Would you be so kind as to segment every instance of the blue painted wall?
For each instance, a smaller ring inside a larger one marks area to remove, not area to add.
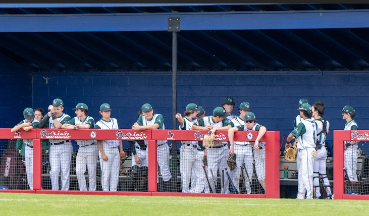
[[[331,122],[331,130],[342,130],[345,123],[340,112],[343,106],[347,104],[351,105],[356,109],[357,115],[355,119],[359,125],[359,129],[369,129],[368,112],[369,102],[367,98],[369,90],[369,74],[363,73],[332,72],[328,73],[314,72],[273,72],[269,73],[260,72],[178,72],[178,84],[177,96],[178,112],[183,113],[187,104],[193,102],[204,107],[209,115],[216,106],[220,106],[225,96],[229,95],[234,97],[237,108],[241,102],[248,101],[260,124],[265,125],[268,130],[281,130],[281,138],[291,132],[293,128],[293,120],[298,113],[297,109],[299,98],[307,98],[311,104],[318,100],[324,101],[326,107],[325,118]],[[46,109],[55,97],[60,97],[65,103],[65,112],[74,117],[73,109],[78,102],[85,102],[89,107],[90,113],[96,120],[100,119],[98,112],[100,104],[107,102],[113,107],[112,116],[117,118],[121,128],[129,128],[137,119],[137,112],[146,101],[152,105],[156,113],[163,114],[166,128],[172,128],[172,81],[171,72],[74,72],[72,73],[33,73],[33,101],[34,107],[40,106]],[[328,138],[328,145],[332,146],[333,133],[329,133]],[[232,113],[237,114],[237,109]]]
[[[1,55],[0,56],[0,90],[1,94],[0,101],[0,113],[2,113],[0,120],[0,128],[12,127],[18,123],[23,119],[23,110],[27,107],[32,107],[32,74],[25,68],[8,59]]]

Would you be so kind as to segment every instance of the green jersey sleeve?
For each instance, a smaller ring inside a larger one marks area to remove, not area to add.
[[[94,127],[96,129],[101,129],[99,125],[95,124]]]
[[[68,122],[65,122],[68,124],[75,125],[75,118],[71,118]]]
[[[351,128],[351,130],[357,130],[358,129],[357,125],[352,125]]]
[[[259,131],[262,126],[263,125],[258,125],[255,127],[255,131]]]
[[[238,130],[239,131],[243,131],[245,127],[245,125],[240,125],[242,126],[237,126]]]
[[[38,128],[39,122],[37,121],[38,122],[34,122],[30,125],[34,128]]]
[[[95,119],[91,118],[87,121],[88,122],[86,123],[90,125],[90,129],[94,128],[94,120]]]
[[[68,115],[59,123],[63,124],[67,123],[70,119],[71,121],[71,117],[69,115],[65,114],[66,115]]]
[[[163,128],[164,120],[163,116],[160,114],[159,114],[155,120],[155,121],[154,125],[155,123],[159,125],[159,129],[162,129]]]
[[[143,126],[143,122],[142,117],[143,117],[141,114],[138,118],[137,123],[138,125]]]
[[[224,127],[225,126],[231,125],[231,121],[229,119],[225,118],[222,122]]]
[[[198,125],[201,126],[205,127],[204,122],[203,118],[202,120],[201,118],[198,122]]]
[[[305,125],[301,122],[302,123],[299,123],[295,129],[291,132],[293,136],[297,138],[298,137],[304,134],[306,131]]]

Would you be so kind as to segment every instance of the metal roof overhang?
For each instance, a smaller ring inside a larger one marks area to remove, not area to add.
[[[90,32],[123,31],[168,31],[168,17],[180,17],[181,24],[180,31],[193,30],[255,30],[278,29],[314,29],[337,28],[369,28],[369,10],[336,10],[334,11],[286,11],[248,12],[207,12],[185,13],[145,13],[123,14],[39,14],[13,15],[0,15],[0,23],[7,23],[0,26],[0,32]]]

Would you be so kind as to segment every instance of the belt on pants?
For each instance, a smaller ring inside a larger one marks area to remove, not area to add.
[[[228,144],[223,144],[225,145],[218,146],[208,147],[211,148],[221,148],[227,145]]]
[[[63,141],[56,143],[52,143],[50,142],[51,145],[59,145],[69,142],[69,140],[65,140],[67,141]]]
[[[136,149],[145,150],[147,149],[145,147],[145,149],[137,146],[135,146]]]
[[[33,146],[32,146],[27,143],[26,144],[27,146],[31,148],[33,148]]]
[[[79,147],[84,147],[94,145],[96,143],[92,143],[88,145],[81,146]]]

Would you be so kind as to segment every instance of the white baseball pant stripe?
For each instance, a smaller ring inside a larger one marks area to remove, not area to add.
[[[101,170],[101,180],[102,190],[105,191],[117,191],[119,176],[120,158],[119,151],[118,147],[112,147],[104,146],[103,144],[103,148],[104,152],[108,159],[108,161],[104,161],[100,152],[99,150],[99,154]]]
[[[234,184],[238,191],[240,191],[239,188],[239,184],[241,172],[241,167],[243,163],[245,163],[245,167],[248,175],[249,176],[249,181],[248,179],[246,174],[244,170],[242,168],[242,174],[243,174],[245,178],[245,182],[246,192],[247,194],[251,194],[251,186],[249,182],[250,179],[251,184],[252,182],[253,166],[253,162],[252,149],[250,145],[239,145],[235,144],[234,147],[234,152],[236,156],[236,166],[234,170],[234,173],[233,178]]]
[[[357,158],[358,156],[357,149],[350,146],[344,152],[344,166],[346,170],[348,177],[350,181],[358,181],[357,176]]]
[[[26,167],[27,181],[30,189],[33,190],[33,148],[32,148],[27,145],[25,147],[25,163]]]
[[[162,144],[162,145],[157,147],[157,161],[160,168],[160,172],[164,181],[169,181],[171,178],[172,177],[169,169],[169,146],[166,144]],[[159,178],[157,178],[157,182],[159,182]]]
[[[52,186],[52,190],[59,190],[59,172],[61,176],[61,190],[69,190],[70,176],[70,170],[71,158],[73,150],[73,147],[70,141],[66,143],[57,145],[50,145],[49,157],[51,170],[50,171],[50,177]]]
[[[305,148],[307,149],[298,150],[297,160],[299,161],[298,166],[298,188],[297,199],[304,199],[305,197],[305,190],[306,192],[306,199],[312,199],[313,197],[312,193],[313,191],[313,172],[314,158],[312,155],[312,151],[316,149],[313,148]]]
[[[228,167],[227,162],[227,161],[229,154],[229,150],[227,145],[224,146],[220,148],[207,148],[207,153],[208,167],[208,175],[210,183],[211,188],[215,193],[215,189],[216,185],[215,186],[214,181],[216,184],[217,180],[217,172],[219,169],[219,173],[221,178],[221,185],[225,185],[224,186],[223,190],[221,190],[221,193],[229,194],[229,181],[225,171],[224,170],[224,175],[222,180],[222,170],[223,170]],[[211,172],[213,172],[213,177],[211,173]]]
[[[96,174],[98,155],[99,150],[97,144],[87,146],[83,147],[79,147],[76,159],[76,174],[80,190],[81,191],[87,191],[86,181],[85,177],[86,167],[87,166],[89,182],[89,191],[96,191]]]
[[[330,184],[326,174],[326,164],[327,152],[325,147],[323,146],[321,149],[317,150],[317,153],[315,157],[313,170],[314,174],[314,180],[313,178],[314,183],[315,191],[316,198],[319,198],[321,196],[319,184],[319,176],[320,174],[323,179],[323,184],[326,186],[327,190],[327,196],[333,195],[329,186]]]
[[[182,191],[184,193],[189,193],[190,191],[189,185],[190,183],[192,171],[195,161],[195,155],[197,152],[197,150],[191,143],[189,147],[187,144],[182,144],[181,148],[180,149],[180,167]]]

